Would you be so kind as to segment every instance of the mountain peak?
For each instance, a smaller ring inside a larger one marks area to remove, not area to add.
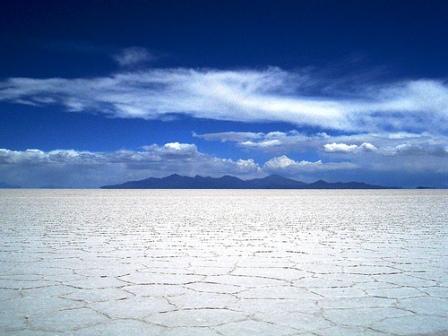
[[[176,173],[169,175],[163,178],[170,178],[185,177]]]

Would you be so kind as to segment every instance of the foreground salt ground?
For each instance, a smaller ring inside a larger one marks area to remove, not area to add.
[[[229,335],[317,335],[321,336],[382,335],[448,335],[448,191],[257,191],[79,190],[5,190],[0,193],[0,335]]]

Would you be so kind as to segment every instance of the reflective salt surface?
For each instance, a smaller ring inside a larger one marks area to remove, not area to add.
[[[420,190],[346,191],[275,191],[61,190],[2,190],[0,197],[0,335],[229,335],[322,335],[448,335],[448,192]]]

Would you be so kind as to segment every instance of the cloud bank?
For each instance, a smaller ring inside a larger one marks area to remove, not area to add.
[[[22,104],[41,105],[62,105],[67,111],[98,113],[121,118],[159,119],[174,114],[182,114],[197,118],[251,122],[275,121],[330,130],[340,130],[354,132],[423,131],[443,132],[447,130],[448,120],[448,84],[440,80],[412,80],[380,84],[356,83],[346,89],[332,86],[330,81],[308,73],[287,71],[277,68],[270,68],[263,70],[228,70],[175,68],[170,69],[151,69],[144,71],[122,72],[105,77],[68,79],[64,78],[10,78],[0,82],[0,100]],[[116,58],[124,65],[138,62],[146,57],[140,51],[129,50]]]
[[[266,167],[272,165],[289,175],[294,176],[295,167],[304,168],[300,163],[289,158],[285,154],[317,157],[319,159],[313,163],[318,167],[319,160],[328,162],[326,171],[332,175],[321,172],[319,176],[331,179],[355,179],[373,182],[380,184],[387,180],[392,185],[410,185],[427,184],[448,186],[448,138],[442,134],[400,132],[364,133],[333,135],[324,132],[308,134],[296,130],[286,131],[262,132],[223,132],[200,134],[194,134],[194,137],[208,141],[218,141],[235,145],[241,149],[252,153],[256,151],[266,155],[272,155],[279,158],[270,162]],[[332,171],[328,168],[332,166],[341,169]],[[356,166],[356,172],[352,169]]]
[[[335,135],[330,135],[324,132],[320,132],[308,134],[296,130],[292,130],[287,132],[280,131],[266,132],[223,132],[199,134],[193,133],[194,137],[209,141],[219,141],[225,143],[234,143],[239,147],[245,149],[254,149],[270,153],[300,152],[311,151],[332,154],[348,154],[373,153],[384,156],[401,155],[414,155],[412,154],[446,156],[448,153],[448,137],[441,134],[400,132],[376,133],[362,133]]]
[[[37,149],[31,149],[20,151],[0,149],[0,174],[5,181],[24,186],[38,187],[50,185],[54,186],[77,187],[95,187],[106,184],[155,176],[159,177],[174,173],[192,176],[197,174],[209,176],[220,176],[228,174],[243,177],[263,176],[267,174],[293,169],[296,174],[312,172],[316,170],[332,170],[336,167],[334,163],[312,162],[304,161],[296,162],[286,157],[274,158],[261,166],[252,159],[239,159],[235,160],[217,157],[200,152],[194,144],[173,142],[160,145],[155,144],[143,147],[140,151],[122,150],[110,152],[98,152],[67,150],[60,150],[44,151]],[[289,166],[277,164],[289,160]]]
[[[379,183],[380,179],[374,180],[374,176],[398,176],[409,185],[415,185],[419,178],[423,178],[430,173],[435,176],[436,184],[448,186],[448,153],[447,148],[397,145],[386,151],[380,148],[372,151],[367,145],[345,145],[341,143],[331,143],[332,152],[328,153],[323,147],[323,158],[314,161],[296,160],[286,155],[275,155],[262,164],[250,158],[230,159],[207,154],[199,151],[196,144],[172,142],[161,145],[156,144],[145,146],[138,150],[120,150],[109,152],[102,152],[67,150],[58,150],[44,151],[37,149],[30,149],[22,151],[0,149],[0,170],[1,182],[29,187],[56,186],[61,187],[95,187],[153,176],[160,177],[175,173],[192,176],[197,175],[213,176],[234,175],[242,178],[259,177],[271,174],[278,174],[309,182],[323,178],[333,181],[346,181],[355,180]],[[400,185],[392,179],[388,185]],[[430,154],[432,159],[427,159]]]

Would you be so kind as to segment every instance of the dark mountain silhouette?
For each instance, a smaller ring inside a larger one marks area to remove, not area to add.
[[[236,177],[227,175],[217,178],[209,177],[205,177],[197,175],[193,177],[183,176],[174,174],[161,178],[157,178],[151,177],[146,179],[135,181],[129,181],[121,184],[113,185],[107,185],[100,188],[106,189],[391,189],[393,188],[383,186],[373,185],[357,182],[340,182],[332,183],[321,180],[311,183],[306,183],[276,175],[271,175],[261,178],[243,180]]]
[[[253,189],[301,189],[308,185],[303,182],[287,178],[277,175],[270,175],[263,178],[258,178],[244,181],[249,186],[246,188]]]
[[[393,189],[395,188],[373,185],[368,184],[361,182],[338,182],[330,183],[323,180],[319,180],[314,182],[307,185],[307,188],[316,189]]]

